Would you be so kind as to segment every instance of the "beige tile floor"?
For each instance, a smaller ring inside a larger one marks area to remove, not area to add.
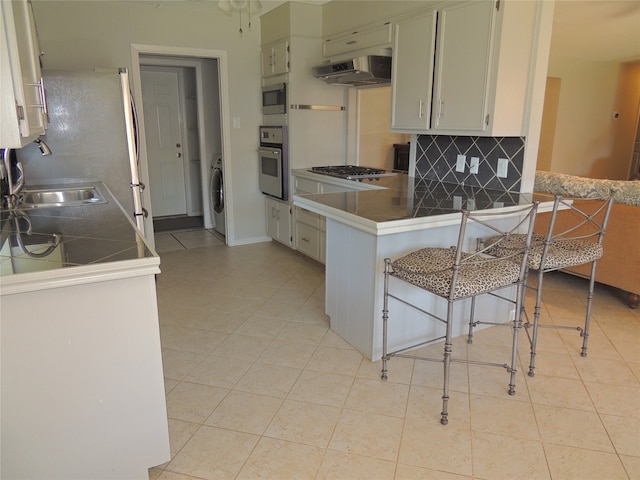
[[[201,229],[185,230],[156,234],[155,237],[155,248],[158,253],[165,253],[200,247],[212,247],[224,245],[224,240],[215,230]]]
[[[605,286],[597,286],[588,358],[580,358],[577,332],[547,329],[541,333],[536,377],[530,378],[519,370],[516,396],[506,395],[507,373],[502,369],[464,364],[453,364],[449,426],[440,426],[441,364],[392,358],[387,383],[379,380],[379,362],[372,363],[331,331],[324,313],[324,267],[276,244],[267,243],[229,248],[221,245],[173,250],[162,252],[158,294],[172,461],[150,470],[150,479],[446,479],[576,479],[587,480],[640,479],[640,312],[628,309],[620,292]],[[548,322],[579,321],[584,308],[584,280],[558,273],[546,278],[543,317]],[[477,333],[473,346],[458,338],[454,344],[457,356],[487,359],[508,350],[508,329],[493,327]],[[527,362],[526,345],[520,349],[520,362]],[[439,353],[441,345],[428,347]]]

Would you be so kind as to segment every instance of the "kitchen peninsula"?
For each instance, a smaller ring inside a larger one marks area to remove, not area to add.
[[[54,204],[29,208],[23,205],[11,210],[1,210],[0,264],[1,408],[1,478],[147,478],[148,468],[170,460],[155,283],[155,276],[159,271],[159,258],[149,247],[126,213],[103,184],[92,184],[98,193],[96,202],[59,206]]]
[[[332,329],[372,361],[380,359],[382,351],[382,308],[384,257],[396,258],[425,246],[448,247],[455,245],[460,223],[460,209],[502,211],[506,214],[532,201],[532,195],[420,180],[403,174],[381,179],[377,189],[294,196],[294,205],[326,217],[326,289],[325,312],[329,315]],[[394,329],[390,323],[389,346],[394,350],[415,344],[417,339],[435,338],[442,335],[441,327],[394,300],[390,307],[390,322],[394,316],[402,316],[404,320],[402,330]],[[488,296],[478,297],[477,320],[505,322],[511,318],[512,305]],[[444,315],[447,302],[399,282],[392,288],[403,289],[404,298],[417,299],[425,310]],[[468,312],[467,302],[464,307],[456,309],[459,315],[454,322],[454,336],[462,335],[468,328],[461,318],[463,311]],[[464,248],[472,251],[475,247],[470,240]],[[473,231],[469,231],[469,238],[473,238]]]

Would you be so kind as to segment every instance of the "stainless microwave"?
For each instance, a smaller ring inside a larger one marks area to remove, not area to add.
[[[287,92],[286,83],[279,83],[272,85],[263,87],[262,92],[262,111],[263,115],[284,114],[287,112]]]

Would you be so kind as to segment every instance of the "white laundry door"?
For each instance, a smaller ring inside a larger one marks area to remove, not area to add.
[[[178,76],[177,71],[143,69],[141,73],[145,130],[150,182],[150,192],[153,216],[157,217],[161,216],[182,215],[187,213],[184,164],[182,147]]]

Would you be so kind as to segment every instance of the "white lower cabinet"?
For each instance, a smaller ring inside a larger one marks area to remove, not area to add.
[[[324,218],[318,214],[296,206],[294,213],[295,223],[295,248],[302,253],[322,263],[325,261],[325,243]],[[306,178],[294,177],[295,195],[323,193],[321,182],[314,181]]]
[[[319,214],[312,212],[300,207],[295,207],[294,213],[295,241],[294,247],[302,253],[324,264],[326,259],[326,218]],[[299,177],[294,177],[294,190],[296,195],[315,194],[322,193],[343,192],[358,189]]]
[[[291,207],[289,203],[280,201],[270,198],[266,198],[266,219],[267,235],[273,239],[288,246],[292,246],[291,222]]]
[[[300,208],[296,206],[296,248],[302,253],[322,263],[325,261],[325,253],[324,249],[325,239],[325,235],[324,225],[320,228],[309,225],[300,220],[300,217],[304,219],[315,216],[317,220],[324,220],[324,218],[318,215]],[[321,221],[320,223],[324,224],[324,221]],[[301,213],[299,218],[299,213]]]

